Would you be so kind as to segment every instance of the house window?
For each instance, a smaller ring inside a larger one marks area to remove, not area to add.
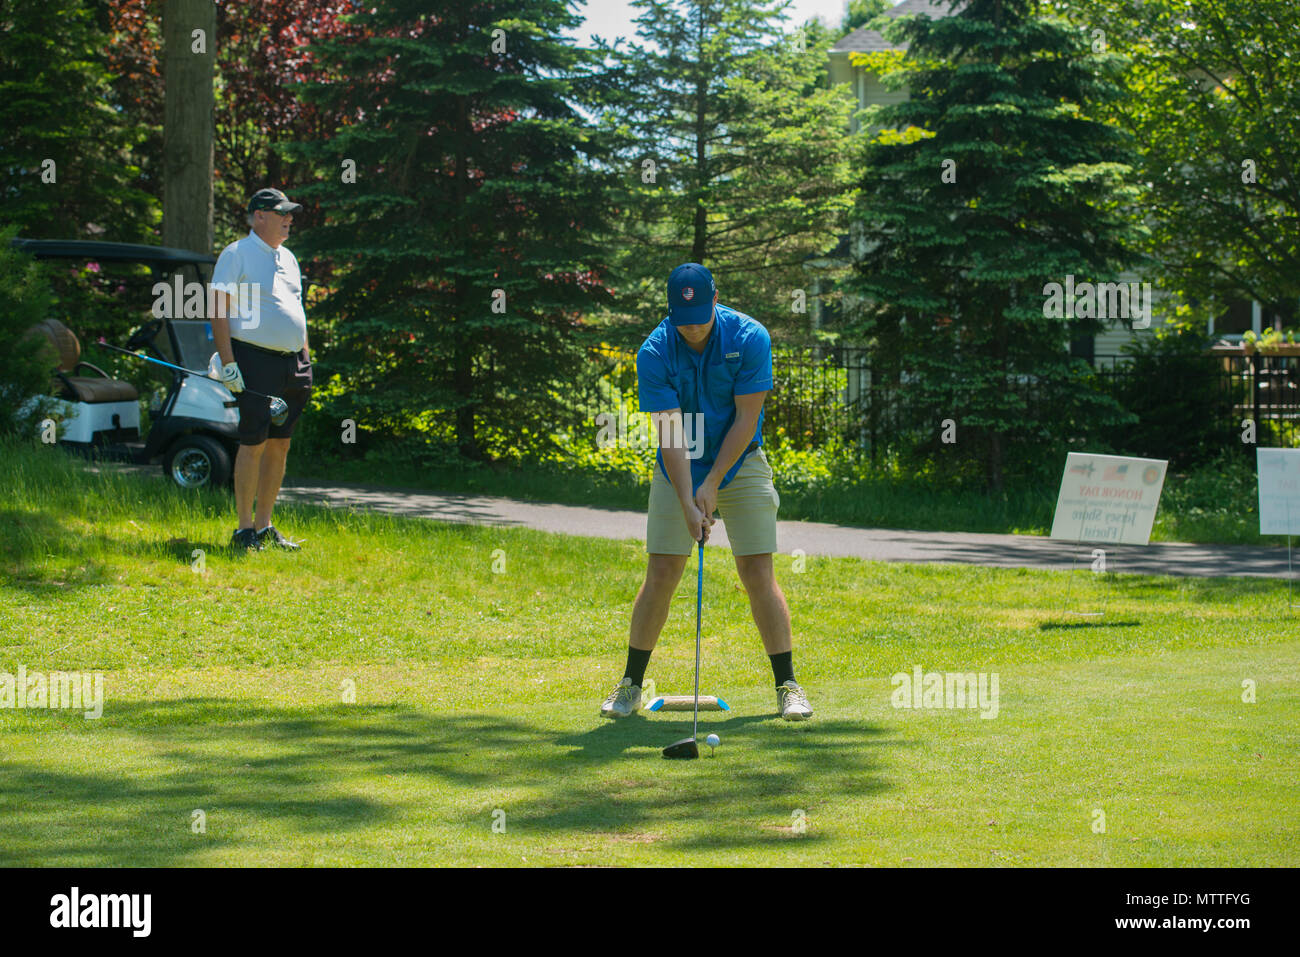
[[[1238,337],[1250,330],[1260,331],[1255,324],[1255,310],[1251,301],[1246,299],[1232,299],[1224,311],[1211,320],[1210,334],[1216,336],[1225,336]]]
[[[1297,317],[1300,313],[1300,309],[1297,308],[1300,303],[1294,300],[1275,303],[1264,306],[1263,311],[1263,328],[1294,329],[1297,324]]]
[[[1233,299],[1223,312],[1211,320],[1209,332],[1211,336],[1219,336],[1238,339],[1247,331],[1259,333],[1268,328],[1287,329],[1294,328],[1300,315],[1300,304],[1296,301],[1286,301],[1264,304],[1244,299]]]

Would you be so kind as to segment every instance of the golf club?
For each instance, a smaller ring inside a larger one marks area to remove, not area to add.
[[[700,757],[697,740],[699,703],[699,682],[701,653],[700,646],[702,606],[703,570],[703,557],[704,541],[702,535],[698,547],[697,583],[696,646],[694,697],[693,728],[692,736],[674,743],[663,749],[663,757],[669,759],[692,759]]]
[[[209,379],[208,374],[198,372],[158,359],[112,345],[106,342],[105,337],[99,337],[98,346],[149,362],[189,375]],[[249,389],[244,389],[250,395],[268,399],[270,404],[271,418],[272,424],[281,425],[287,420],[288,410],[287,403],[282,398],[268,395]]]

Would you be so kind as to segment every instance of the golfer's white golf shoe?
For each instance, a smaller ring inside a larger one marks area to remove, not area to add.
[[[813,710],[802,688],[792,679],[790,679],[776,689],[778,711],[781,717],[787,720],[803,720],[813,715]]]
[[[614,691],[605,699],[600,711],[602,717],[611,718],[626,717],[638,711],[641,706],[641,687],[631,684],[631,678],[624,676]]]

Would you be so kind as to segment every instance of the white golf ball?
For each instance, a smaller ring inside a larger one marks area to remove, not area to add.
[[[710,747],[715,747],[720,744],[720,740],[717,734],[709,734],[706,738],[706,744]]]

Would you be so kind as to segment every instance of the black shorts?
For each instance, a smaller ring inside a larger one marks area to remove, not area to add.
[[[241,445],[260,445],[268,438],[286,439],[291,437],[295,426],[311,394],[313,381],[310,359],[306,347],[299,353],[275,353],[233,338],[231,342],[233,357],[240,369],[246,388],[283,399],[288,407],[288,417],[282,425],[272,424],[269,400],[243,391],[235,396],[240,415],[239,440]]]

